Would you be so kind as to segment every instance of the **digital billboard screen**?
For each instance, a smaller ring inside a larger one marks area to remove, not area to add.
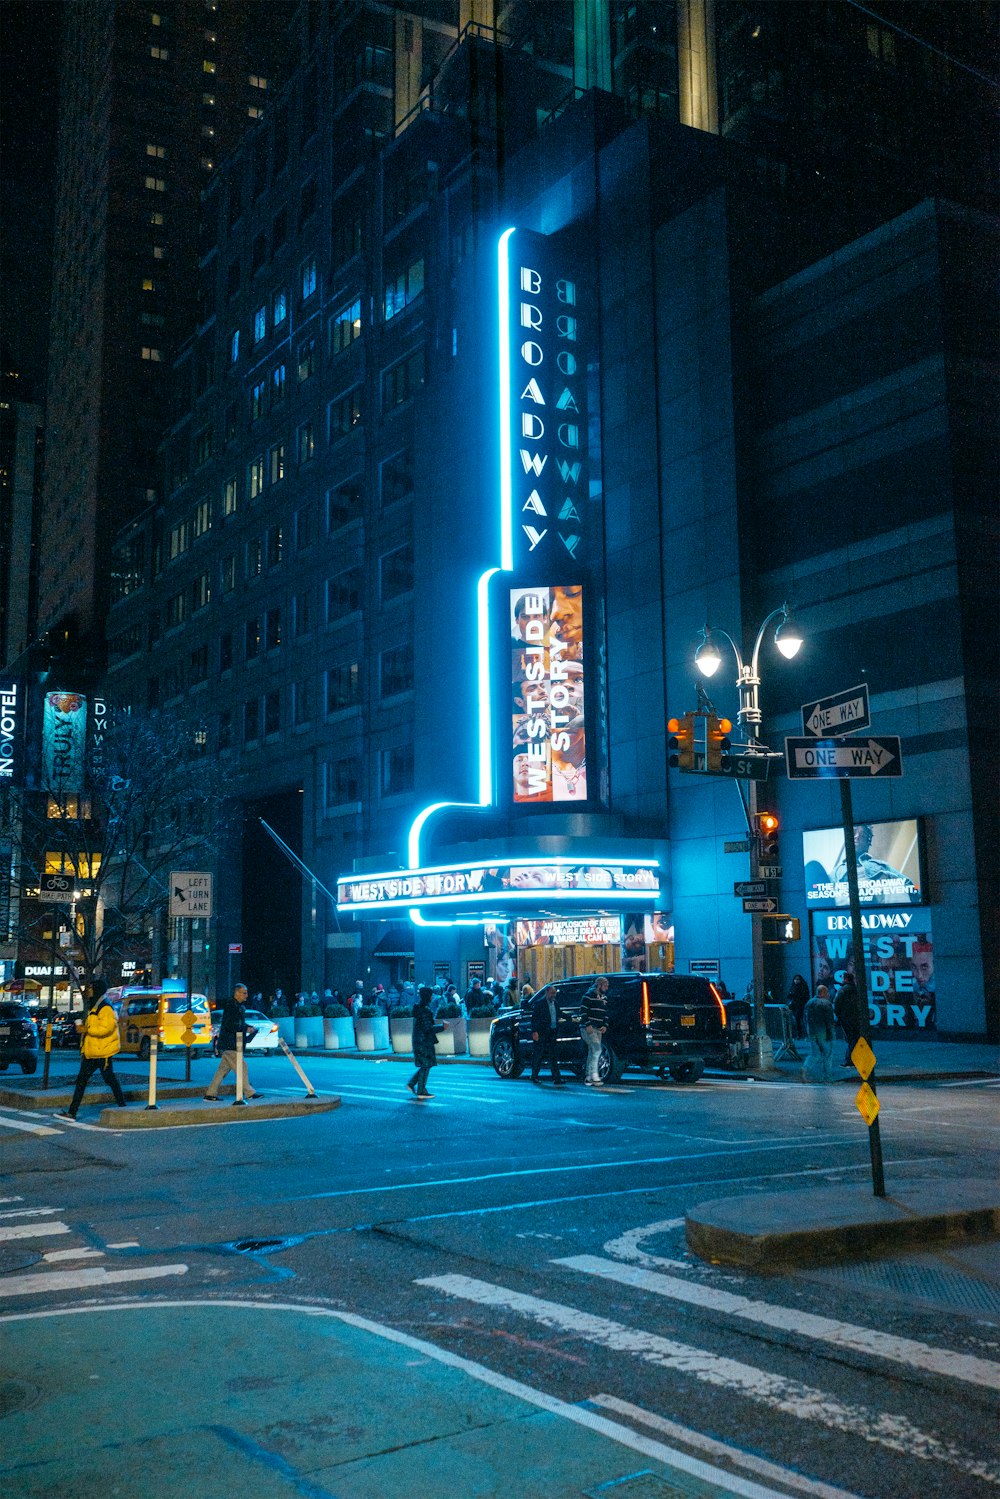
[[[924,903],[926,899],[924,875],[920,851],[919,824],[917,819],[854,824],[860,902],[862,906],[904,906]],[[849,897],[843,828],[807,830],[803,834],[806,905],[811,908],[849,905]]]
[[[584,673],[583,588],[563,584],[543,587],[522,586],[509,589],[512,686],[512,797],[516,804],[586,801],[587,775]]]

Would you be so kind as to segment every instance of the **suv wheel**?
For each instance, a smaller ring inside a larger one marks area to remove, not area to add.
[[[515,1051],[512,1041],[508,1038],[501,1038],[496,1041],[491,1050],[491,1059],[494,1069],[498,1076],[504,1079],[518,1078],[522,1073],[524,1068]]]
[[[614,1083],[620,1081],[624,1073],[626,1064],[619,1058],[610,1046],[605,1042],[598,1060],[598,1076],[601,1082],[610,1081]]]
[[[37,1069],[37,1058],[29,1058],[21,1061],[21,1067],[23,1075],[31,1075],[35,1073]]]
[[[704,1063],[703,1059],[695,1057],[676,1063],[669,1068],[670,1074],[674,1081],[681,1083],[694,1083],[701,1077],[704,1070]]]

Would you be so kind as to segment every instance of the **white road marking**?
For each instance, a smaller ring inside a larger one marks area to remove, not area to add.
[[[448,1366],[488,1386],[609,1439],[622,1446],[744,1499],[787,1499],[787,1494],[718,1468],[587,1409],[566,1402],[431,1343],[361,1316],[323,1306],[225,1299],[206,1301],[186,1299],[157,1301],[157,1309],[192,1308],[208,1313],[215,1308],[289,1313],[331,1319],[409,1349],[427,1359]],[[149,1309],[147,1303],[120,1301],[109,1305],[81,1306],[0,1315],[0,1323],[62,1316]]]
[[[139,1247],[139,1241],[124,1241],[117,1243],[109,1243],[107,1246],[108,1249],[121,1249],[126,1248]]]
[[[913,1368],[1000,1391],[1000,1363],[935,1347],[910,1339],[791,1308],[787,1308],[672,1277],[634,1265],[625,1265],[588,1255],[559,1258],[553,1263],[715,1312],[815,1340],[869,1357],[875,1356]]]
[[[44,1263],[53,1263],[88,1257],[104,1257],[104,1252],[94,1248],[82,1247],[78,1248],[45,1252],[43,1256]],[[0,1279],[0,1288],[4,1284]]]
[[[28,1217],[50,1215],[64,1210],[63,1208],[43,1207],[27,1208],[16,1209],[0,1212],[0,1219]]]
[[[633,1404],[610,1395],[599,1394],[590,1398],[590,1403],[627,1417],[684,1444],[701,1450],[710,1456],[745,1468],[763,1478],[817,1499],[857,1499],[854,1495],[820,1481],[810,1479],[793,1470],[784,1468],[657,1415]]]
[[[519,1313],[544,1326],[565,1332],[615,1352],[621,1352],[699,1380],[718,1389],[729,1389],[752,1401],[802,1420],[810,1420],[914,1458],[939,1462],[986,1481],[1000,1484],[1000,1468],[972,1460],[952,1443],[921,1431],[903,1415],[847,1404],[821,1390],[747,1364],[557,1303],[461,1275],[422,1278],[415,1283],[481,1305]]]
[[[61,1222],[51,1223],[26,1223],[0,1225],[0,1242],[3,1242],[34,1237],[59,1235],[69,1233],[70,1229],[67,1225]]]
[[[25,1200],[22,1195],[16,1195],[18,1196],[4,1197],[0,1197],[0,1204],[4,1204],[14,1202],[21,1202]]]
[[[0,1280],[0,1298],[79,1289],[99,1289],[112,1284],[187,1274],[188,1265],[176,1264],[114,1270],[99,1267],[47,1272],[6,1277]]]
[[[0,1127],[7,1128],[33,1134],[37,1136],[56,1135],[60,1133],[59,1129],[49,1126],[12,1118],[4,1114],[0,1114]]]
[[[948,1088],[969,1087],[981,1087],[994,1089],[1000,1087],[1000,1079],[973,1078],[972,1079],[942,1081],[939,1086]]]
[[[653,1255],[639,1248],[639,1240],[683,1227],[685,1218],[673,1218],[630,1230],[616,1239],[606,1242],[604,1246],[605,1251],[621,1260],[631,1261],[648,1266],[655,1265],[688,1269],[689,1265],[686,1261],[671,1259]]]

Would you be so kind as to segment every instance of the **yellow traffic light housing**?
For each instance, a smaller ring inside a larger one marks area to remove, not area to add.
[[[721,773],[723,768],[723,756],[728,754],[731,748],[730,735],[733,727],[730,719],[708,715],[705,720],[706,738],[706,769],[710,772]]]
[[[759,812],[757,816],[757,829],[759,848],[759,855],[762,862],[769,863],[774,863],[778,861],[779,852],[778,847],[778,840],[780,828],[780,820],[774,812]]]
[[[671,767],[686,771],[695,770],[695,714],[690,712],[679,718],[669,718],[668,723],[668,762]]]

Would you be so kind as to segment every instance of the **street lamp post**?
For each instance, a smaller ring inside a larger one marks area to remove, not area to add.
[[[767,752],[759,733],[762,717],[759,700],[760,677],[758,668],[761,647],[769,624],[777,618],[774,641],[782,655],[790,661],[802,646],[802,638],[786,603],[766,615],[758,631],[749,664],[745,663],[737,642],[726,631],[705,626],[695,657],[695,664],[704,676],[711,678],[722,664],[722,657],[713,637],[721,636],[728,642],[735,654],[738,670],[737,685],[740,697],[738,721],[745,731],[748,755],[761,754]],[[766,1029],[762,916],[753,913],[751,920],[754,1011],[754,1045],[753,1066],[764,1069],[774,1068],[773,1048]],[[745,803],[749,832],[751,881],[759,876],[759,847],[757,827],[758,801],[758,781],[750,778]]]

